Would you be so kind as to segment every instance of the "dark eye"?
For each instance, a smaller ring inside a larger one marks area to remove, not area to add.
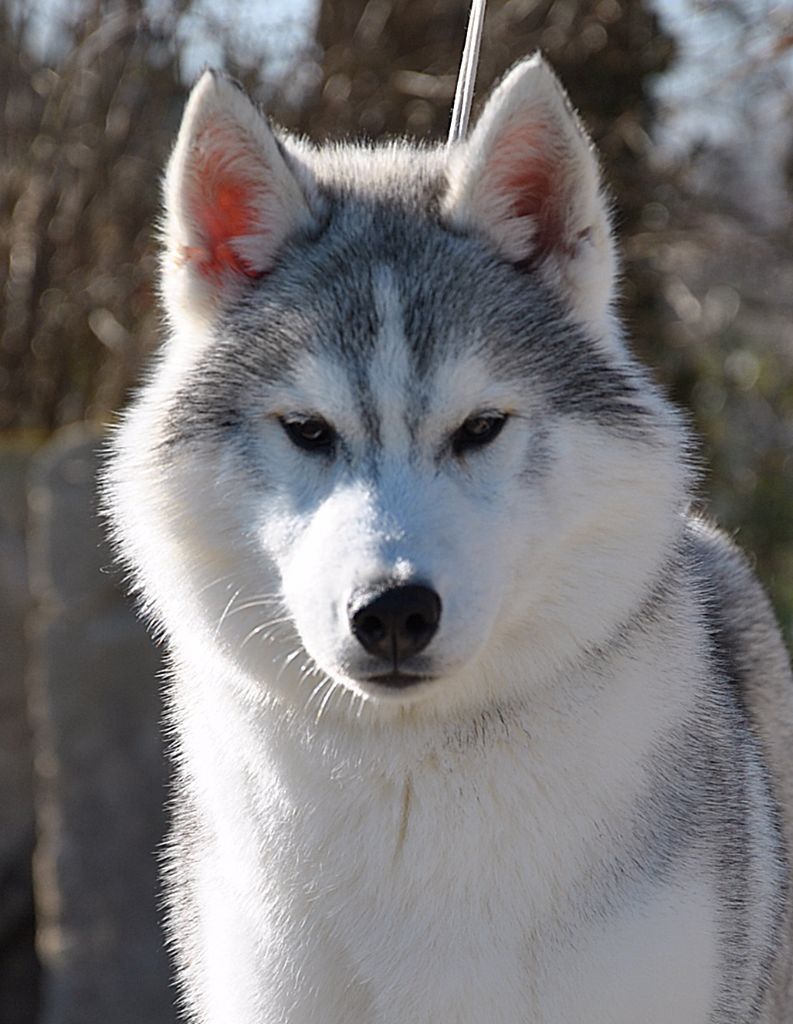
[[[279,422],[292,442],[302,449],[313,452],[326,453],[332,451],[336,437],[335,431],[322,417],[280,417]]]
[[[507,419],[506,415],[499,413],[482,413],[468,418],[452,436],[452,447],[454,454],[459,455],[471,449],[484,446],[493,441],[501,431]]]

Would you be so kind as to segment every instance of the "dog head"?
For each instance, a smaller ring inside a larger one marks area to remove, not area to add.
[[[680,425],[624,349],[612,309],[616,265],[607,209],[591,144],[550,69],[538,57],[519,64],[493,92],[470,138],[447,151],[399,144],[322,149],[276,133],[241,91],[221,76],[205,73],[191,96],[167,174],[163,295],[172,331],[158,369],[120,431],[111,489],[117,531],[154,614],[181,648],[200,643],[232,664],[250,684],[302,702],[314,682],[382,703],[483,699],[494,689],[526,690],[619,629],[641,602],[678,529],[686,493]]]

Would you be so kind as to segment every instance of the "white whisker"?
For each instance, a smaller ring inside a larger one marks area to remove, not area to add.
[[[267,620],[250,630],[240,645],[240,652],[250,640],[257,636],[261,635],[264,640],[273,639],[275,634],[272,632],[264,632],[267,630],[273,630],[279,626],[290,620],[287,618],[272,620]]]
[[[305,704],[305,710],[307,711],[310,709],[311,705],[318,693],[331,682],[330,677],[324,676],[311,692]]]
[[[215,628],[215,637],[217,637],[228,614],[234,602],[239,595],[243,587],[239,587],[232,595],[226,605],[219,619]]]
[[[236,614],[239,612],[261,607],[275,607],[286,610],[281,598],[277,595],[259,595],[261,596],[249,598],[249,599],[236,605],[232,614]]]
[[[225,581],[233,580],[234,573],[228,573],[215,578],[204,585],[196,591],[196,596],[201,596],[208,590]],[[227,586],[231,586],[233,585],[230,581]]]
[[[279,669],[276,675],[273,685],[276,689],[287,667],[303,652],[302,647],[299,646],[290,652],[283,658]]]
[[[318,724],[326,707],[327,707],[329,700],[334,693],[338,688],[341,685],[338,680],[333,680],[327,679],[332,683],[321,703],[318,709],[315,719],[315,724]]]

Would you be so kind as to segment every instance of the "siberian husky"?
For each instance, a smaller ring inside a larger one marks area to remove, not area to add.
[[[241,89],[208,71],[192,92],[167,173],[162,289],[171,331],[157,366],[116,436],[106,489],[116,537],[151,622],[166,638],[172,661],[169,703],[178,779],[167,882],[170,936],[189,1019],[205,1024],[777,1024],[793,1020],[788,864],[793,832],[793,682],[767,599],[731,542],[690,512],[692,476],[686,427],[627,350],[614,311],[615,255],[608,210],[590,143],[549,67],[538,57],[519,63],[493,92],[469,138],[445,150],[398,142],[321,148],[273,130]]]

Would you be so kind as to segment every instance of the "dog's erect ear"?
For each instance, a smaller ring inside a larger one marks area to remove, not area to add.
[[[490,97],[469,139],[457,145],[450,155],[448,173],[449,186],[444,202],[444,214],[455,227],[479,232],[490,239],[505,260],[537,268],[581,320],[597,325],[607,319],[614,285],[615,263],[607,206],[602,196],[598,165],[589,140],[556,77],[539,54],[515,66]]]
[[[165,224],[164,295],[170,311],[204,316],[210,314],[220,302],[239,293],[248,283],[265,275],[276,264],[279,248],[290,235],[310,224],[312,219],[304,190],[289,167],[267,122],[240,88],[221,75],[209,71],[204,73],[190,95],[165,180],[166,215]]]

